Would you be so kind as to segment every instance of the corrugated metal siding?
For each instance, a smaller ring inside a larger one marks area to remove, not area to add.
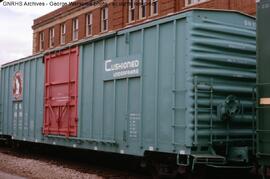
[[[189,97],[192,102],[190,106],[193,122],[190,121],[193,141],[193,145],[207,145],[207,143],[217,143],[229,141],[230,145],[234,143],[241,142],[249,139],[249,146],[255,138],[255,132],[254,128],[255,124],[255,119],[252,111],[253,101],[253,91],[256,78],[256,27],[254,19],[234,14],[227,14],[225,19],[222,13],[212,16],[207,13],[202,13],[194,12],[193,23],[190,23],[190,47],[188,50],[189,58],[188,83],[190,93]],[[229,95],[233,95],[237,97],[241,104],[244,111],[240,112],[235,118],[228,122],[218,119],[218,105],[221,105]]]
[[[42,62],[42,57],[38,56],[36,57],[31,57],[6,66],[2,67],[1,72],[2,90],[1,109],[3,112],[1,117],[2,121],[2,130],[5,135],[10,135],[17,139],[22,140],[34,141],[36,140],[40,141],[42,137],[41,134],[42,130],[43,112],[43,104],[44,70],[44,66]],[[22,100],[14,101],[12,90],[13,76],[18,71],[22,73],[23,79],[23,91]]]

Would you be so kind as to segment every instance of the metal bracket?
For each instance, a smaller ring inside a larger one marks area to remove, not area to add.
[[[185,166],[186,167],[190,165],[190,155],[183,155],[179,153],[177,155],[177,160],[176,158],[177,161],[176,162],[178,166]],[[181,163],[181,161],[180,163],[181,157],[183,157],[183,160],[186,160],[185,163]]]

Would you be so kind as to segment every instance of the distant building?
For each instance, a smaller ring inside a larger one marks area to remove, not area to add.
[[[34,20],[33,31],[33,54],[64,45],[86,38],[91,37],[137,24],[171,14],[192,8],[209,8],[218,9],[237,10],[252,15],[256,15],[256,0],[102,0],[77,0],[74,5],[64,6],[52,12],[38,18]]]

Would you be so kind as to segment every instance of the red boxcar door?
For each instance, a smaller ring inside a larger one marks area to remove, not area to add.
[[[45,56],[45,87],[44,122],[43,133],[46,135],[56,135],[73,136],[77,136],[78,116],[77,112],[78,110],[77,106],[78,96],[78,60],[79,56],[78,47],[66,50]]]

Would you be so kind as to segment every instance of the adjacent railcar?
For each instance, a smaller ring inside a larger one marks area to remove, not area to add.
[[[12,139],[94,150],[141,156],[151,152],[173,154],[179,166],[194,166],[198,164],[225,165],[231,162],[241,162],[245,165],[250,162],[249,154],[254,153],[255,129],[255,117],[252,113],[254,94],[254,87],[256,80],[256,27],[254,18],[237,12],[202,10],[192,10],[115,32],[111,32],[106,35],[85,40],[71,46],[51,51],[45,54],[31,57],[7,64],[2,66],[1,75],[2,84],[1,89],[1,125],[3,133],[12,136]]]
[[[269,37],[270,27],[269,21],[270,13],[270,0],[262,0],[258,2],[257,15],[257,40],[258,44],[257,49],[257,60],[258,58],[257,65],[257,90],[258,88],[257,111],[258,118],[257,125],[257,154],[259,162],[262,166],[270,166],[270,140],[269,142],[270,134],[270,120],[269,122],[270,114],[270,74],[269,70],[270,62],[270,53],[269,49],[270,41]]]

